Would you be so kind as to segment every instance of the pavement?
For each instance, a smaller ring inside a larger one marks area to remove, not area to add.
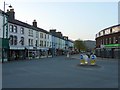
[[[101,60],[99,57],[99,60],[97,62],[97,66],[80,66],[79,64],[80,62],[78,57],[80,56],[78,55],[73,55],[68,58],[65,56],[59,56],[51,58],[46,58],[34,60],[31,60],[15,61],[2,64],[2,87],[5,88],[117,88],[118,86],[118,63],[116,60],[112,61]]]
[[[0,62],[0,90],[2,89],[2,64]]]

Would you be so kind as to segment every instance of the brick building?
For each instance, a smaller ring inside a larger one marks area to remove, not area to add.
[[[120,24],[119,24],[117,25],[116,25],[106,28],[102,30],[96,34],[96,55],[100,57],[109,58],[120,58],[119,54],[120,56]]]

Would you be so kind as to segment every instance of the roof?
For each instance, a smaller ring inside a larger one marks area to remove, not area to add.
[[[59,38],[65,40],[63,36],[62,37],[55,34],[53,34],[49,32],[48,31],[38,27],[33,26],[27,23],[20,21],[16,19],[12,19],[8,18],[8,22],[14,24],[22,26],[28,28],[38,31],[43,32],[47,34],[49,34]],[[73,42],[72,40],[68,40],[68,41]]]
[[[68,39],[68,41],[70,41],[72,43],[75,41]]]
[[[0,9],[0,13],[2,13],[2,14],[7,16],[9,15]]]
[[[34,29],[34,30],[43,32],[49,34],[49,32],[41,28],[37,27],[35,27],[27,23],[14,19],[8,19],[8,22],[11,23],[22,26],[27,28]]]
[[[116,25],[115,25],[104,29],[99,32],[112,28],[119,26],[120,26],[120,24]]]

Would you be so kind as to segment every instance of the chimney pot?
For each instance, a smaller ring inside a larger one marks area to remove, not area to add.
[[[33,26],[36,27],[37,27],[37,23],[35,19],[33,21]]]

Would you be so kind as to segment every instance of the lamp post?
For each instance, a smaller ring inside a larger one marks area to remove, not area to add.
[[[4,2],[4,6],[3,19],[3,33],[2,46],[2,64],[4,61],[4,56],[5,52],[4,45],[5,42],[4,41],[5,38],[9,38],[8,37],[8,27],[7,25],[6,32],[6,37],[5,36],[5,26],[8,24],[8,20],[6,20],[7,22],[5,22],[5,16],[6,17],[8,16],[6,15],[5,14],[5,5],[9,5],[5,3],[5,0]],[[10,8],[12,8],[11,4],[9,7]]]

